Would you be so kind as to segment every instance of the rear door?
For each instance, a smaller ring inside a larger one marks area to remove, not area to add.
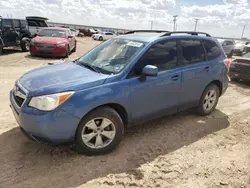
[[[211,65],[210,61],[206,61],[206,57],[204,48],[201,40],[195,39],[181,39],[179,44],[180,52],[180,66],[182,66],[182,79],[180,99],[180,106],[179,110],[183,110],[194,106],[198,104],[200,98],[205,88],[211,79],[210,74],[211,69]]]
[[[17,38],[17,42],[20,43],[21,32],[21,28],[20,21],[16,19],[13,19],[12,21],[13,23],[13,27],[15,31],[18,36]]]
[[[2,31],[3,41],[6,46],[13,45],[17,44],[16,43],[17,36],[18,36],[15,30],[14,29],[12,22],[12,19],[4,19],[2,20],[3,24],[3,29]]]
[[[69,29],[67,30],[66,31],[66,35],[69,42],[70,50],[72,50],[74,48],[75,40],[74,34],[71,33],[70,29]],[[72,38],[69,38],[69,36],[72,36]]]
[[[234,42],[229,40],[225,40],[227,41],[224,41],[222,45],[224,50],[227,55],[230,54],[231,50],[232,51],[234,47]]]

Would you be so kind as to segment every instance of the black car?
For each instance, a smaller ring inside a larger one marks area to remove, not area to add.
[[[246,81],[250,81],[250,53],[246,53],[248,54],[245,54],[241,57],[237,58],[233,60],[230,66],[229,77],[230,75],[231,80],[237,81],[238,80]]]
[[[31,34],[28,28],[28,25],[26,20],[19,19],[5,18],[0,17],[0,54],[1,54],[4,47],[21,47],[22,51],[27,52],[25,51],[29,51]]]

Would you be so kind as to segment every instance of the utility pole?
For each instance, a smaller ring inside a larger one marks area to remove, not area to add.
[[[244,33],[246,25],[245,24],[242,31],[241,40],[243,37]]]
[[[194,31],[196,31],[197,25],[199,19],[195,19],[195,26]]]
[[[173,27],[173,31],[176,31],[177,27],[176,29],[176,23],[178,15],[174,15],[173,18],[173,23],[174,23]]]
[[[151,31],[153,28],[153,21],[151,21]]]

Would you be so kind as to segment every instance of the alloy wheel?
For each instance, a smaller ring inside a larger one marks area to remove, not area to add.
[[[212,89],[208,91],[205,97],[203,102],[203,106],[204,110],[209,111],[213,108],[216,103],[217,98],[217,94],[215,90]]]
[[[116,129],[114,123],[110,120],[106,118],[100,117],[99,118],[95,118],[91,120],[85,124],[82,130],[82,140],[86,146],[87,146],[93,149],[100,149],[105,147],[109,145],[113,140],[116,134]]]

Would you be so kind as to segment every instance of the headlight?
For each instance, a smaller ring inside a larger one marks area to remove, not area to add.
[[[57,47],[61,48],[59,47],[65,47],[67,45],[64,43],[60,43],[62,44],[57,44]]]
[[[49,111],[53,110],[63,103],[68,99],[74,94],[73,90],[72,92],[65,92],[54,94],[41,96],[33,97],[32,98],[29,103],[29,106],[44,111]]]

